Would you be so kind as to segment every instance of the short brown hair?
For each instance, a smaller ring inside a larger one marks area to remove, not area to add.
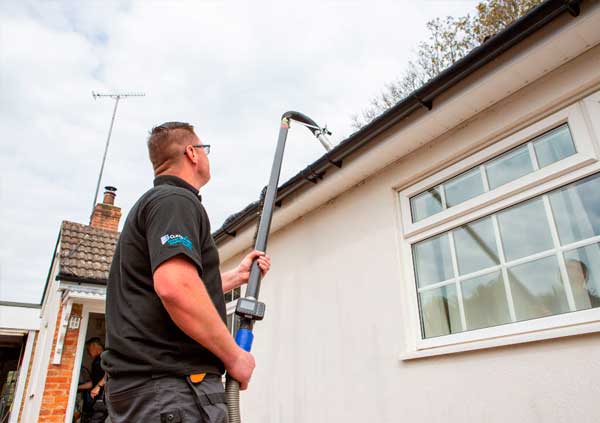
[[[166,122],[155,127],[150,131],[150,135],[147,142],[150,160],[152,163],[155,174],[157,174],[168,168],[173,164],[177,162],[184,151],[186,145],[195,142],[196,136],[194,128],[191,124],[182,122]]]

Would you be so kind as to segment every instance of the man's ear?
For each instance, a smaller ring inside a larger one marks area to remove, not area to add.
[[[196,153],[196,152],[195,148],[192,147],[188,145],[187,147],[186,145],[185,156],[195,164],[196,164],[198,160],[198,156]],[[190,147],[189,149],[187,148]]]

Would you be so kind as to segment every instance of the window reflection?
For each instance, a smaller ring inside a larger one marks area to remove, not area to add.
[[[487,217],[466,225],[462,226],[453,231],[459,270],[459,274],[463,275],[500,264],[491,218]]]
[[[549,196],[561,243],[563,245],[569,244],[583,239],[592,237],[600,234],[600,174],[596,174],[583,180],[567,186],[550,194]]]
[[[452,262],[450,251],[449,239],[447,234],[443,234],[426,240],[414,245],[413,250],[413,255],[418,286],[420,287],[444,281],[453,277]]]
[[[481,172],[479,168],[475,168],[460,175],[459,175],[443,184],[446,197],[447,207],[451,207],[468,200],[484,192],[483,179],[482,181]]]
[[[569,309],[556,256],[551,256],[509,268],[508,272],[517,320],[524,320],[564,313],[570,310]]]
[[[516,179],[532,172],[533,168],[527,145],[523,145],[512,150],[491,161],[486,164],[486,171],[490,189],[494,189]]]
[[[534,150],[535,150],[539,166],[541,168],[570,156],[576,153],[575,147],[570,133],[568,125],[564,125],[545,134],[533,141]]]
[[[422,326],[423,334],[426,338],[445,335],[452,333],[460,332],[462,329],[455,284],[451,284],[440,288],[423,291],[420,295],[420,299],[422,314]]]
[[[568,276],[575,302],[576,310],[582,310],[592,308],[600,307],[600,244],[593,244],[588,246],[573,250],[565,253],[565,262]]]
[[[553,248],[553,243],[549,226],[542,198],[537,198],[530,201],[512,207],[502,212],[498,213],[498,222],[505,256],[507,261],[510,261]]]
[[[437,186],[426,191],[420,194],[415,197],[411,198],[411,209],[414,223],[439,212],[443,210],[443,204],[442,200],[441,187]]]
[[[510,322],[510,314],[504,285],[501,272],[499,271],[476,278],[465,280],[461,284],[467,328],[470,330],[494,326]]]

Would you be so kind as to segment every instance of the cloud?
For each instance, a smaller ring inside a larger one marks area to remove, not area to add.
[[[0,182],[0,228],[6,240],[0,248],[0,299],[38,301],[45,281],[60,222],[64,219],[87,223],[113,106],[111,99],[92,100],[91,90],[110,92],[114,90],[144,90],[148,96],[120,101],[102,184],[118,186],[117,203],[126,214],[139,195],[151,186],[152,174],[145,150],[147,131],[158,123],[172,119],[194,123],[202,140],[213,145],[210,158],[214,179],[201,191],[215,229],[229,216],[257,198],[267,181],[277,136],[279,115],[290,109],[302,111],[333,130],[337,142],[351,132],[350,116],[359,111],[382,86],[400,73],[418,41],[423,38],[425,21],[439,15],[463,13],[475,2],[378,2],[374,5],[356,1],[305,2],[284,8],[279,2],[174,1],[133,1],[129,2],[15,1],[0,4],[0,91],[0,124],[4,131],[0,145],[0,162],[3,172]],[[282,177],[286,179],[322,154],[321,147],[306,130],[296,125],[290,133]]]

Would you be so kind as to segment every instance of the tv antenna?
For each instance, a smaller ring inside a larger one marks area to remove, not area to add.
[[[99,98],[110,98],[115,100],[114,108],[111,121],[103,157],[98,179],[93,201],[92,210],[92,215],[95,207],[101,181],[106,158],[110,140],[113,128],[118,105],[119,101],[124,98],[131,97],[142,97],[146,95],[141,92],[128,92],[106,93],[97,93],[92,90],[92,95],[95,100]]]

